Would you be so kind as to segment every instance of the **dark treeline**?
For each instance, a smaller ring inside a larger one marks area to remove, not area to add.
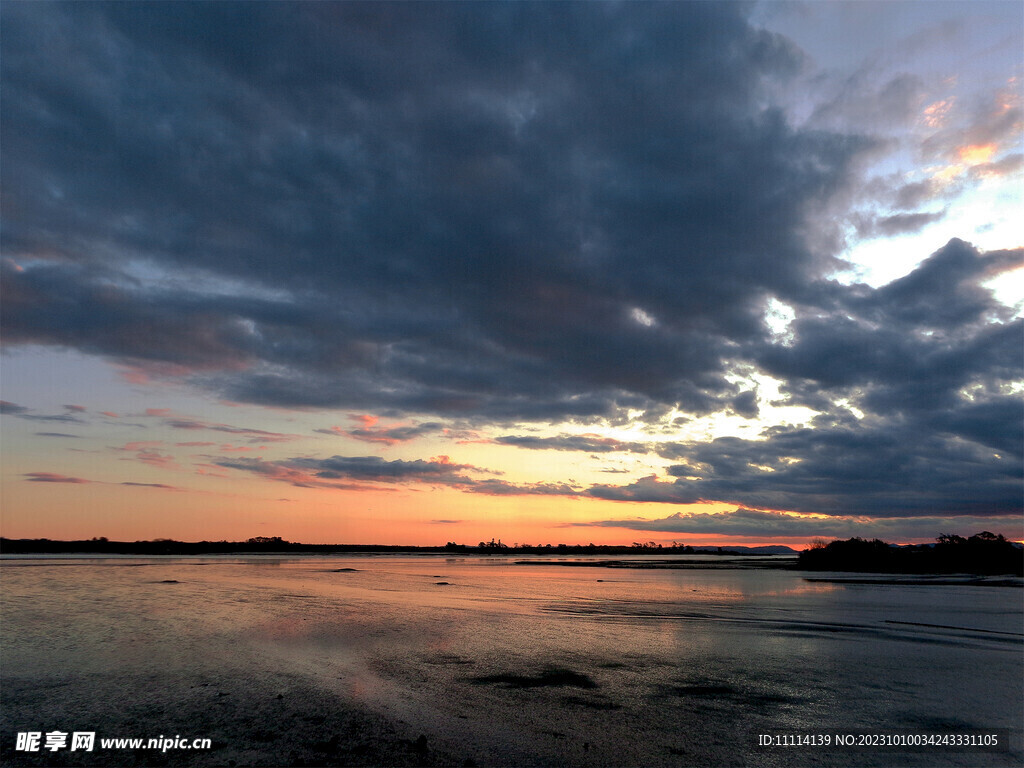
[[[507,545],[498,540],[469,545],[450,542],[443,546],[360,545],[350,544],[309,544],[290,542],[280,537],[261,536],[238,542],[220,541],[183,542],[169,539],[128,542],[111,541],[104,537],[82,540],[64,541],[45,539],[14,539],[0,538],[0,554],[70,554],[175,555],[276,553],[295,553],[318,554],[383,552],[469,554],[478,555],[563,554],[567,555],[588,554],[616,555],[629,554],[670,554],[681,555],[704,554],[738,555],[765,554],[764,549],[754,550],[740,548],[736,550],[717,547],[693,547],[675,543],[665,546],[649,542],[635,542],[629,546],[605,545],[535,545],[521,544]],[[793,551],[783,547],[770,547],[765,549],[787,554]]]
[[[442,547],[421,547],[374,545],[329,545],[307,544],[290,542],[279,537],[264,537],[260,536],[243,541],[213,541],[185,542],[167,539],[128,542],[112,541],[103,536],[86,540],[14,539],[0,538],[0,554],[74,554],[188,555],[262,553],[304,553],[327,554],[339,552],[444,552]]]
[[[693,548],[682,545],[659,547],[653,543],[635,543],[631,546],[615,545],[575,545],[559,544],[533,545],[522,543],[506,544],[499,540],[492,539],[488,542],[482,541],[475,545],[460,544],[450,541],[443,547],[443,551],[452,553],[521,555],[530,554],[614,554],[664,552],[682,554],[694,554]]]
[[[482,541],[472,546],[448,542],[443,549],[448,552],[470,552],[484,554],[617,554],[704,555],[711,554],[737,556],[750,555],[795,555],[796,551],[787,546],[777,545],[754,547],[741,546],[727,547],[702,545],[696,547],[677,542],[665,545],[652,541],[634,542],[630,545],[596,545],[592,543],[585,545],[548,544],[534,545],[522,543],[507,544],[493,538],[488,542]]]
[[[935,544],[904,546],[894,546],[880,540],[868,540],[857,538],[817,545],[801,552],[798,557],[798,567],[802,569],[885,573],[932,574],[962,573],[983,575],[1024,574],[1024,550],[1002,536],[985,531],[968,538],[946,534],[940,535]]]

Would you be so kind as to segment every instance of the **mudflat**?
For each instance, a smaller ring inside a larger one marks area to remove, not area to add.
[[[548,568],[485,558],[365,557],[344,558],[13,559],[0,563],[3,580],[0,667],[3,717],[0,757],[4,765],[338,765],[568,766],[885,765],[956,766],[1020,765],[1024,634],[1019,590],[971,585],[814,582],[788,570]],[[758,740],[768,736],[864,734],[978,734],[997,733],[998,749],[779,747]],[[49,732],[95,733],[94,750],[44,747]],[[130,748],[104,739],[164,739],[165,748]],[[39,751],[18,750],[18,733],[41,733]],[[179,748],[195,739],[210,739],[209,748]]]

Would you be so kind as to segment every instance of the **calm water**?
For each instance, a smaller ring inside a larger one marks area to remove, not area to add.
[[[1019,764],[1024,672],[1024,603],[1020,588],[808,582],[797,572],[765,569],[641,570],[523,565],[501,558],[355,556],[326,558],[50,559],[7,558],[2,563],[1,670],[5,679],[35,680],[42,689],[69,677],[85,687],[109,678],[126,681],[157,673],[190,681],[283,674],[430,735],[431,742],[468,750],[479,764],[820,764],[887,765],[893,757],[877,751],[784,753],[757,748],[758,733],[931,732],[1012,729],[1012,752],[915,754],[906,759],[921,765]],[[67,706],[98,707],[72,698]]]

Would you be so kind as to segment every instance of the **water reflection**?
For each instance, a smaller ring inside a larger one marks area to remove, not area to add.
[[[515,564],[504,558],[242,558],[0,561],[4,589],[0,595],[0,670],[41,681],[76,674],[150,675],[155,665],[185,678],[288,673],[329,692],[438,733],[451,731],[496,743],[499,731],[521,744],[546,744],[545,728],[608,747],[607,755],[640,732],[649,744],[671,743],[687,722],[697,728],[835,727],[839,721],[907,727],[940,720],[990,727],[1020,728],[1024,608],[1017,589],[962,586],[849,585],[804,581],[800,573],[777,570],[638,570]]]

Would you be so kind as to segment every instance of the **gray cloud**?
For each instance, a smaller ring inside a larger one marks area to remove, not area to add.
[[[375,456],[350,457],[334,456],[326,459],[303,457],[279,461],[243,458],[235,459],[217,459],[214,463],[223,467],[250,472],[301,487],[319,487],[341,489],[366,488],[370,484],[411,484],[452,486],[466,492],[498,496],[521,495],[545,495],[578,496],[582,489],[565,483],[514,483],[491,477],[482,479],[470,475],[479,474],[501,474],[472,465],[452,463],[447,457],[438,457],[428,460],[388,460]]]
[[[1005,158],[1003,151],[1010,148],[1017,149],[1020,126],[1024,117],[1024,111],[1019,104],[1008,103],[1007,94],[996,94],[995,98],[975,96],[972,103],[959,111],[961,119],[951,121],[937,130],[923,143],[921,148],[926,157],[947,162],[955,162],[960,159],[959,153],[962,148],[973,145],[996,145],[997,162]]]
[[[896,541],[917,538],[935,538],[941,533],[955,533],[966,536],[983,529],[1006,532],[1011,538],[1021,536],[1022,527],[1020,519],[1013,516],[976,518],[955,523],[956,530],[949,530],[951,522],[948,518],[930,517],[907,519],[882,519],[848,517],[825,519],[793,516],[777,512],[740,508],[726,512],[685,515],[678,513],[663,518],[650,520],[630,519],[596,521],[575,525],[621,528],[631,530],[677,534],[703,534],[744,537],[798,539],[817,537],[842,539],[855,537],[880,538]]]
[[[993,436],[977,440],[956,430],[959,424],[942,425],[943,431],[918,429],[912,421],[841,422],[801,427],[772,427],[759,440],[724,437],[707,442],[676,443],[663,447],[663,456],[685,460],[668,469],[672,482],[649,477],[625,486],[595,485],[586,492],[591,496],[609,500],[687,504],[702,501],[721,501],[751,507],[843,516],[904,517],[940,515],[1010,515],[1020,513],[1022,470],[1019,426],[1020,404],[1015,399],[969,419],[970,428],[985,433],[983,417],[994,426]],[[1007,441],[1006,453],[995,453],[988,443]],[[1008,429],[998,421],[1015,413],[1018,420]]]
[[[351,457],[335,456],[327,459],[296,458],[289,461],[290,466],[311,470],[319,477],[329,479],[339,479],[346,478],[363,480],[386,481],[413,478],[420,480],[439,478],[451,478],[461,471],[479,471],[469,465],[452,463],[446,460],[388,460],[375,456]]]
[[[662,445],[676,479],[589,488],[473,479],[471,467],[359,457],[226,462],[226,466],[298,484],[437,481],[484,493],[550,493],[673,503],[709,498],[754,507],[851,515],[996,514],[1020,509],[1021,418],[1012,388],[1024,369],[1024,325],[984,287],[985,280],[1021,264],[1021,251],[982,252],[953,239],[905,277],[877,289],[827,279],[841,261],[806,238],[823,203],[850,197],[861,159],[879,143],[846,128],[844,109],[862,110],[858,125],[875,127],[907,119],[921,86],[912,76],[873,81],[867,69],[848,81],[844,100],[821,106],[814,129],[793,126],[770,102],[774,86],[807,62],[787,40],[751,26],[741,3],[566,4],[154,3],[2,4],[0,79],[4,82],[0,315],[5,343],[75,349],[239,402],[392,414],[415,425],[347,430],[348,437],[374,442],[407,441],[455,418],[465,428],[533,422],[622,423],[638,414],[655,422],[671,413],[759,415],[757,395],[740,375],[760,371],[781,380],[782,401],[822,412],[808,427],[779,427],[756,439]],[[964,141],[1007,143],[1021,115],[988,104],[963,125],[938,131],[923,152],[947,160]],[[939,215],[916,210],[940,194],[930,185],[890,185],[899,212],[867,221],[865,226],[885,236],[916,230]],[[497,441],[526,448],[611,452],[607,441],[505,435]],[[791,340],[781,344],[763,320],[771,297],[794,307]],[[290,436],[169,417],[167,427],[231,432],[257,442]],[[1,412],[41,421],[77,421],[74,411],[50,416],[5,403]],[[1003,173],[1020,160],[998,153],[972,174]],[[646,451],[644,444],[622,442],[614,450]]]
[[[472,465],[452,463],[447,457],[438,457],[428,460],[386,460],[377,456],[335,456],[323,459],[300,457],[278,461],[242,458],[236,459],[217,459],[214,463],[223,467],[256,473],[270,479],[283,481],[302,487],[324,487],[347,488],[353,483],[419,483],[460,486],[472,485],[475,481],[464,473],[488,472]]]
[[[30,413],[33,409],[7,401],[0,401],[0,415],[11,415],[22,419],[36,421],[74,423],[86,423],[84,420],[71,414],[81,412],[78,407],[74,408],[64,407],[68,408],[68,412],[61,414],[38,414]]]
[[[624,441],[592,435],[562,435],[550,437],[525,436],[521,435],[503,435],[494,438],[493,443],[528,449],[541,450],[577,451],[593,453],[628,452],[635,453],[646,453],[653,449],[650,444]]]
[[[970,168],[968,173],[971,178],[977,180],[989,176],[997,176],[1008,175],[1020,171],[1024,166],[1024,154],[1018,153],[1010,153],[993,162],[979,164]]]
[[[239,427],[226,424],[206,422],[193,419],[181,418],[170,418],[163,421],[164,425],[175,429],[190,430],[204,430],[220,432],[249,438],[249,443],[287,442],[295,439],[299,436],[245,427]]]
[[[832,99],[816,108],[810,119],[814,124],[836,128],[851,125],[869,126],[876,130],[887,133],[898,127],[908,124],[917,114],[925,94],[925,84],[918,76],[903,73],[880,83],[870,62],[838,86]]]
[[[546,482],[519,484],[497,479],[484,479],[469,484],[464,488],[469,492],[496,496],[527,495],[578,496],[581,489],[566,483]]]
[[[69,414],[40,414],[18,413],[18,417],[28,420],[37,421],[72,423],[85,423],[84,420]]]
[[[929,374],[927,383],[938,388],[957,387],[974,376],[1017,377],[1021,367],[1021,355],[1009,347],[1021,330],[1009,307],[1000,304],[982,282],[1024,264],[1024,249],[983,253],[956,238],[930,256],[913,272],[875,290],[864,285],[844,286],[821,284],[813,297],[817,311],[798,317],[792,327],[797,341],[789,345],[772,344],[755,352],[766,370],[790,381],[806,378],[827,387],[867,383],[892,384],[908,380],[908,373]]]
[[[893,196],[893,202],[896,207],[905,210],[913,210],[930,201],[942,194],[942,185],[931,179],[904,184],[902,184],[895,188],[895,192]],[[893,180],[887,180],[887,187],[892,185]]]
[[[422,436],[439,432],[445,428],[441,422],[426,422],[413,425],[398,425],[385,427],[369,426],[363,428],[345,429],[338,427],[328,429],[320,428],[314,430],[314,432],[335,436],[343,436],[367,442],[389,445],[410,441]]]
[[[914,233],[935,222],[942,220],[947,215],[947,209],[942,211],[930,212],[902,213],[885,216],[870,217],[857,223],[858,233],[862,238],[881,237],[891,237],[903,234]]]
[[[19,264],[4,274],[6,340],[67,346],[189,381],[235,400],[300,407],[387,408],[498,419],[594,419],[670,403],[701,414],[730,407],[741,393],[726,377],[732,345],[759,335],[761,303],[766,294],[791,295],[832,262],[801,244],[804,208],[846,183],[848,162],[866,143],[857,137],[794,130],[761,103],[764,82],[793,72],[801,57],[785,40],[747,25],[744,6],[729,4],[479,6],[252,5],[176,7],[156,3],[141,7],[106,5],[5,8],[5,187],[19,191],[3,247]],[[60,254],[48,263],[26,255]],[[40,55],[58,45],[62,57]]]
[[[92,481],[76,477],[63,475],[58,473],[44,472],[30,472],[24,474],[25,479],[30,482],[51,483],[84,484],[92,483]]]

